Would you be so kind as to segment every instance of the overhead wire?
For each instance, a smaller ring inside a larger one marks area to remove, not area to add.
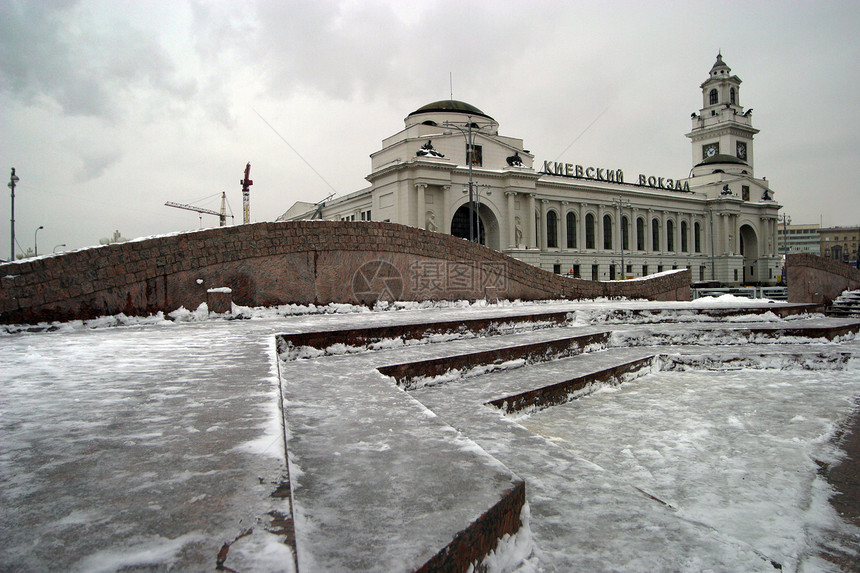
[[[322,180],[336,195],[337,191],[302,155],[255,109],[251,108],[254,112],[298,157]]]

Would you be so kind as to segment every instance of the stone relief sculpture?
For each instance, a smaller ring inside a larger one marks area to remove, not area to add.
[[[515,219],[515,247],[519,248],[522,240],[523,231],[522,233],[521,219],[517,216]]]
[[[425,229],[434,232],[438,232],[438,227],[435,221],[435,214],[431,211],[426,212],[425,225]]]

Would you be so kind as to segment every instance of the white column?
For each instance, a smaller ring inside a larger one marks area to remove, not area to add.
[[[546,222],[547,220],[548,200],[542,199],[540,203],[540,240],[539,247],[541,251],[546,251],[548,243],[547,236],[548,238],[548,230]]]
[[[604,228],[603,224],[604,206],[599,204],[597,213],[596,230],[596,237],[595,246],[598,252],[602,252],[604,249]]]
[[[586,234],[585,225],[585,210],[586,204],[580,203],[578,206],[578,226],[577,249],[581,252],[585,251],[586,245],[585,238]]]
[[[426,184],[420,183],[415,185],[417,191],[416,214],[416,219],[415,226],[422,229],[426,229],[426,203],[425,198]]]
[[[525,245],[529,248],[534,248],[537,244],[536,240],[535,217],[535,194],[533,193],[528,194],[527,208],[524,217],[527,220],[524,222],[528,231],[528,237]]]
[[[648,254],[652,254],[654,252],[653,237],[652,227],[653,209],[648,209],[646,213],[645,227],[646,251]]]
[[[562,200],[560,211],[561,211],[559,229],[560,227],[560,234],[559,249],[562,253],[567,250],[567,237],[568,233],[567,226],[567,212],[568,202]]]
[[[659,250],[662,253],[666,253],[668,245],[667,220],[667,211],[661,211],[661,225],[660,240],[661,244]]]
[[[513,248],[516,247],[516,233],[515,210],[515,202],[516,192],[512,191],[507,191],[505,192],[507,199],[507,215],[508,223],[507,227],[509,248]]]
[[[450,185],[440,185],[441,199],[441,221],[438,225],[440,232],[450,234],[450,223],[451,225],[450,216],[451,218],[450,211]]]

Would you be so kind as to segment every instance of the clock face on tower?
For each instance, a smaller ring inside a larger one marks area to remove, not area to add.
[[[709,158],[713,157],[718,154],[719,150],[719,143],[712,143],[704,146],[703,149],[703,155],[705,158]]]
[[[746,143],[738,141],[736,147],[737,157],[742,160],[746,160],[747,156],[747,150]]]

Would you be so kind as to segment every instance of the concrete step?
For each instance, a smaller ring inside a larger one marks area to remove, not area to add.
[[[524,481],[377,371],[367,368],[351,371],[348,381],[343,379],[343,367],[330,367],[338,358],[315,360],[279,360],[298,571],[358,571],[377,572],[431,570],[462,570],[479,565],[505,535],[515,535],[521,527],[525,495]]]

